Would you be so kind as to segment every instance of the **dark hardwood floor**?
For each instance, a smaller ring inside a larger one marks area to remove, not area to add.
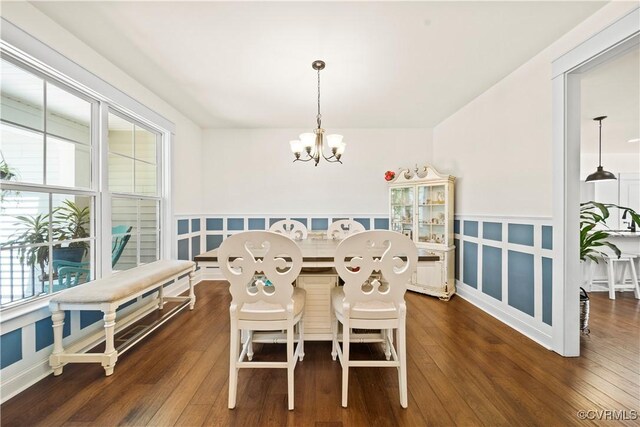
[[[604,293],[591,295],[591,336],[582,338],[582,357],[563,358],[535,343],[458,297],[446,302],[419,294],[407,293],[408,313],[408,362],[409,408],[400,408],[395,369],[355,368],[351,371],[348,409],[340,407],[340,363],[331,361],[329,342],[310,342],[305,345],[306,357],[295,369],[295,411],[287,411],[286,371],[272,369],[240,370],[237,409],[227,410],[227,392],[229,327],[228,312],[229,299],[226,282],[203,282],[195,288],[198,299],[194,312],[183,312],[120,358],[112,376],[106,378],[100,365],[69,364],[60,377],[50,376],[2,405],[0,415],[3,426],[113,426],[117,425],[186,426],[391,426],[460,425],[512,426],[517,425],[564,426],[580,424],[601,425],[639,425],[640,421],[631,419],[640,408],[640,304],[631,293],[618,294],[618,299],[610,301]],[[279,346],[266,345],[256,349],[265,357],[277,357]],[[376,346],[357,345],[356,353],[380,352]],[[578,411],[588,411],[588,420],[580,420]],[[618,421],[603,422],[608,417]]]

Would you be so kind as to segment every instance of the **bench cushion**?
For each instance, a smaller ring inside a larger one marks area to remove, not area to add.
[[[51,298],[51,302],[56,303],[108,303],[124,299],[137,293],[142,292],[164,280],[169,280],[172,276],[193,268],[196,264],[192,261],[174,260],[161,260],[113,274],[107,277],[79,285],[61,292]]]

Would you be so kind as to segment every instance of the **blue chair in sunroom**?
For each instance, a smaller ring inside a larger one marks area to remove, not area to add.
[[[57,277],[57,283],[54,283],[53,290],[54,292],[72,287],[78,284],[84,283],[90,280],[90,270],[88,262],[76,262],[64,260],[54,260],[52,265]],[[125,247],[131,236],[132,226],[120,225],[112,227],[112,268],[115,266],[123,252]]]

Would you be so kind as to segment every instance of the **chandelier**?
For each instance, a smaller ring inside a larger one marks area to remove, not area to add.
[[[314,132],[300,134],[298,140],[290,141],[291,149],[295,156],[294,162],[299,161],[307,162],[313,160],[316,167],[322,156],[328,162],[335,162],[342,163],[340,159],[344,151],[346,144],[342,141],[343,135],[331,134],[326,136],[327,144],[331,150],[331,154],[328,158],[324,152],[324,130],[321,126],[320,97],[320,71],[325,68],[325,62],[321,60],[317,60],[312,63],[312,69],[317,70],[318,78],[318,91],[317,104],[318,108],[317,119],[317,128]],[[304,150],[306,157],[300,158]]]

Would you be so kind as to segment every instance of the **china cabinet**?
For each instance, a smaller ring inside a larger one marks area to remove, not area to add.
[[[455,247],[453,243],[453,209],[455,177],[442,174],[430,165],[425,165],[420,168],[400,170],[389,182],[390,229],[404,234],[411,238],[419,248],[424,248],[434,255],[439,256],[439,261],[419,266],[417,271],[408,287],[409,290],[436,296],[447,301],[455,292],[454,266],[455,258]]]

